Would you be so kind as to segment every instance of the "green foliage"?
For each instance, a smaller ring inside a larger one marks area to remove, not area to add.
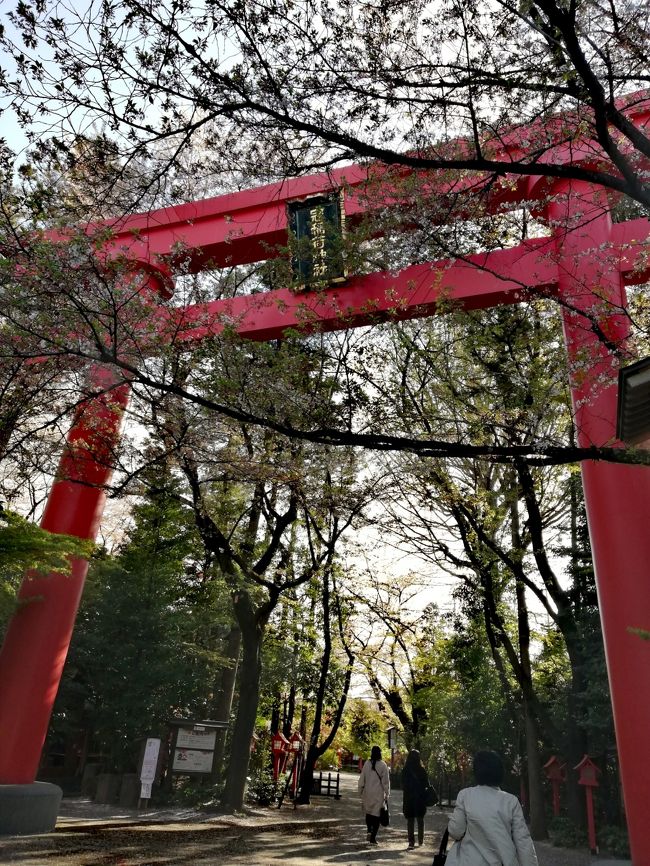
[[[271,805],[279,794],[280,786],[284,783],[282,778],[276,782],[273,778],[271,763],[271,734],[265,731],[258,735],[255,747],[250,759],[246,793],[248,800],[259,805]]]
[[[204,780],[191,777],[179,777],[176,781],[170,795],[166,796],[164,791],[156,792],[156,802],[181,806],[187,806],[199,809],[210,809],[217,806],[220,798],[221,786],[217,785],[206,784]]]
[[[627,858],[631,857],[628,833],[620,827],[606,825],[597,829],[597,840],[600,850],[616,857]]]
[[[559,546],[556,552],[567,559],[567,575],[570,581],[568,598],[571,602],[575,620],[575,633],[570,666],[558,633],[548,632],[535,673],[558,730],[566,734],[573,724],[584,736],[583,750],[593,754],[605,753],[615,741],[612,713],[600,617],[583,494],[578,473],[572,473],[567,480],[565,490],[572,504],[566,521],[562,526],[564,537],[574,540],[570,546]],[[563,754],[568,754],[566,743],[559,743],[555,745]]]
[[[255,768],[249,767],[251,774],[247,780],[246,797],[251,802],[263,806],[269,806],[275,801],[280,792],[280,787],[282,780],[274,781],[272,770],[268,768]]]
[[[571,819],[563,817],[554,817],[551,821],[548,828],[549,836],[552,843],[555,847],[576,848],[584,848],[587,844],[587,838],[585,830],[578,827]]]
[[[372,745],[379,745],[383,750],[385,746],[385,733],[386,723],[383,717],[373,705],[361,699],[354,699],[348,702],[341,727],[336,742],[342,748],[350,752],[368,758]]]
[[[102,754],[108,770],[131,770],[138,753],[138,739],[151,733],[164,734],[167,719],[174,714],[206,718],[216,675],[221,662],[220,638],[224,630],[212,607],[217,604],[219,584],[199,580],[196,575],[204,551],[194,532],[191,512],[177,501],[172,485],[151,494],[134,509],[134,527],[117,556],[99,556],[92,565],[53,719],[53,733],[76,728],[88,729],[94,749]]]
[[[17,590],[23,574],[28,571],[32,572],[32,579],[36,580],[52,572],[70,574],[70,557],[89,557],[95,544],[71,536],[51,533],[42,529],[14,512],[0,509],[0,630],[15,608]]]
[[[89,557],[95,545],[89,541],[66,535],[52,533],[42,529],[13,512],[0,509],[0,576],[7,578],[28,570],[36,571],[38,577],[53,571],[70,574],[70,556]]]
[[[327,770],[338,767],[338,757],[337,750],[333,747],[326,750],[320,757],[317,762],[316,767],[317,770]]]
[[[264,660],[261,683],[262,692],[270,698],[281,693],[286,693],[292,684],[298,693],[307,692],[314,683],[317,676],[317,661],[315,654],[317,639],[313,625],[315,603],[304,592],[294,591],[281,600],[266,629],[263,646]]]
[[[458,755],[465,753],[471,753],[488,745],[505,756],[511,754],[514,747],[512,725],[503,693],[480,621],[464,621],[457,617],[452,633],[441,633],[430,649],[431,655],[437,656],[435,681],[426,693],[428,719],[423,750],[428,753],[430,767],[443,767],[449,772],[456,771]]]
[[[541,650],[536,658],[533,672],[533,676],[536,692],[550,715],[559,731],[567,731],[567,726],[569,709],[568,702],[571,685],[571,668],[565,644],[559,631],[554,628],[548,628],[540,635],[541,645]],[[564,754],[564,750],[559,743],[555,746]]]

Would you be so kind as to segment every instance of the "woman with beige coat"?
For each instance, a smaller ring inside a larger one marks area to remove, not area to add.
[[[390,780],[388,768],[382,757],[381,749],[376,745],[372,747],[370,760],[366,761],[362,769],[358,784],[358,788],[362,803],[362,810],[365,815],[367,830],[367,841],[371,844],[377,844],[376,838],[380,823],[380,813],[383,806],[387,804],[390,791]]]
[[[455,808],[448,825],[449,836],[457,841],[451,849],[447,859],[447,866],[538,866],[536,852],[525,821],[520,803],[514,795],[500,790],[504,773],[501,759],[495,752],[481,751],[475,755],[473,768],[477,785],[460,791],[457,798]]]

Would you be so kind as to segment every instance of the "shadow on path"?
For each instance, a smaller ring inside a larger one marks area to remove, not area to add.
[[[190,810],[156,810],[141,812],[98,805],[86,800],[64,800],[56,832],[40,836],[0,838],[0,864],[27,866],[348,866],[402,863],[406,866],[430,866],[449,815],[437,808],[429,810],[425,820],[425,842],[423,847],[407,851],[406,822],[401,813],[401,792],[396,791],[391,794],[391,825],[380,829],[377,846],[367,845],[365,823],[356,789],[358,776],[341,775],[341,800],[315,796],[311,805],[295,809],[291,803],[285,803],[282,808],[254,809],[238,816],[209,814]],[[569,851],[544,844],[536,846],[541,866],[605,866],[605,862],[591,857],[587,851]]]

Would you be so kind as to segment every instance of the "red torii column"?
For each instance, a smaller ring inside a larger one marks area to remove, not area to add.
[[[88,568],[88,560],[73,557],[70,575],[52,573],[46,576],[25,575],[18,594],[18,608],[10,620],[0,652],[0,833],[9,834],[47,832],[55,826],[61,795],[59,786],[35,782],[41,754],[67,654]],[[105,488],[112,474],[116,450],[119,446],[123,414],[129,399],[130,385],[116,368],[95,364],[88,371],[89,397],[78,406],[41,521],[41,527],[49,531],[95,541],[106,501]],[[153,296],[167,292],[167,275],[145,262],[133,265],[128,279],[141,272],[140,291]]]
[[[650,630],[650,467],[584,461],[581,467],[611,693],[624,797],[634,866],[650,865],[650,832],[647,809],[650,798],[650,641],[641,639],[634,629]],[[604,345],[603,338],[624,350],[629,334],[629,322],[625,314],[626,302],[618,251],[611,247],[612,226],[605,193],[584,183],[567,182],[557,186],[547,211],[555,232],[560,298],[566,303],[563,312],[564,332],[570,367],[572,398],[579,446],[610,445],[616,437],[618,357]],[[603,331],[601,339],[593,326],[594,322]]]
[[[57,786],[40,783],[34,784],[53,706],[69,646],[88,567],[87,559],[74,558],[69,576],[53,573],[43,577],[25,576],[19,592],[19,606],[8,627],[0,659],[0,833],[46,832],[52,829],[56,821],[61,792]],[[115,448],[119,441],[123,412],[128,401],[130,387],[112,368],[96,365],[89,373],[90,385],[98,394],[81,404],[77,411],[41,523],[42,529],[94,541],[98,531],[106,496],[104,488],[111,475]]]

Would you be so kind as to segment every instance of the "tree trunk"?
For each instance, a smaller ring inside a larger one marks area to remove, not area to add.
[[[237,675],[241,641],[241,630],[238,625],[233,625],[228,635],[227,642],[226,655],[231,663],[222,670],[220,687],[213,703],[212,716],[215,720],[229,722],[231,711]],[[223,761],[227,734],[227,730],[221,730],[217,733],[211,778],[212,782],[218,782],[221,778],[223,770]]]
[[[330,571],[334,552],[331,550],[323,580],[323,592],[322,597],[323,607],[324,645],[321,659],[319,683],[316,695],[313,724],[307,752],[301,774],[298,803],[309,803],[313,784],[313,777],[316,762],[332,744],[340,725],[349,692],[354,658],[347,647],[348,663],[343,688],[329,733],[320,745],[317,740],[320,736],[332,650],[331,617],[331,604]],[[303,719],[306,726],[306,709],[303,705]],[[342,633],[341,622],[339,618],[339,628]]]
[[[315,764],[326,747],[319,747],[318,740],[320,736],[332,647],[330,621],[330,582],[329,567],[331,567],[331,556],[324,574],[322,589],[323,623],[324,646],[320,664],[319,680],[315,698],[313,724],[307,752],[301,774],[298,798],[298,803],[309,804]]]
[[[537,840],[546,839],[548,835],[543,797],[542,772],[542,764],[540,756],[540,733],[537,717],[524,689],[523,703],[525,727],[530,809],[530,826],[531,836]],[[516,587],[518,636],[519,650],[523,679],[528,689],[532,691],[532,670],[530,658],[530,626],[526,598],[526,588],[522,581],[517,578]],[[518,533],[518,520],[513,516],[513,528]]]
[[[536,718],[524,700],[525,728],[529,793],[530,815],[530,830],[532,838],[536,840],[542,840],[548,837],[543,793],[542,772],[542,765],[539,749],[539,730]]]
[[[282,732],[285,737],[289,739],[293,731],[293,726],[296,703],[296,688],[293,682],[290,687],[288,695],[284,702],[283,721],[283,728]]]
[[[242,647],[242,655],[239,678],[239,696],[237,713],[232,736],[230,760],[224,797],[224,806],[230,811],[240,811],[243,805],[250,757],[250,749],[255,727],[259,698],[261,670],[261,651],[264,628],[258,621],[248,594],[241,590],[233,599],[235,612],[241,629]]]
[[[583,717],[583,700],[582,695],[586,689],[583,674],[583,662],[574,631],[562,631],[571,666],[571,682],[567,698],[568,708],[568,715],[566,737],[566,749],[567,777],[566,784],[567,810],[570,817],[578,826],[586,828],[587,824],[585,799],[582,787],[578,785],[578,775],[574,768],[582,759],[588,748],[586,732],[581,721]]]

